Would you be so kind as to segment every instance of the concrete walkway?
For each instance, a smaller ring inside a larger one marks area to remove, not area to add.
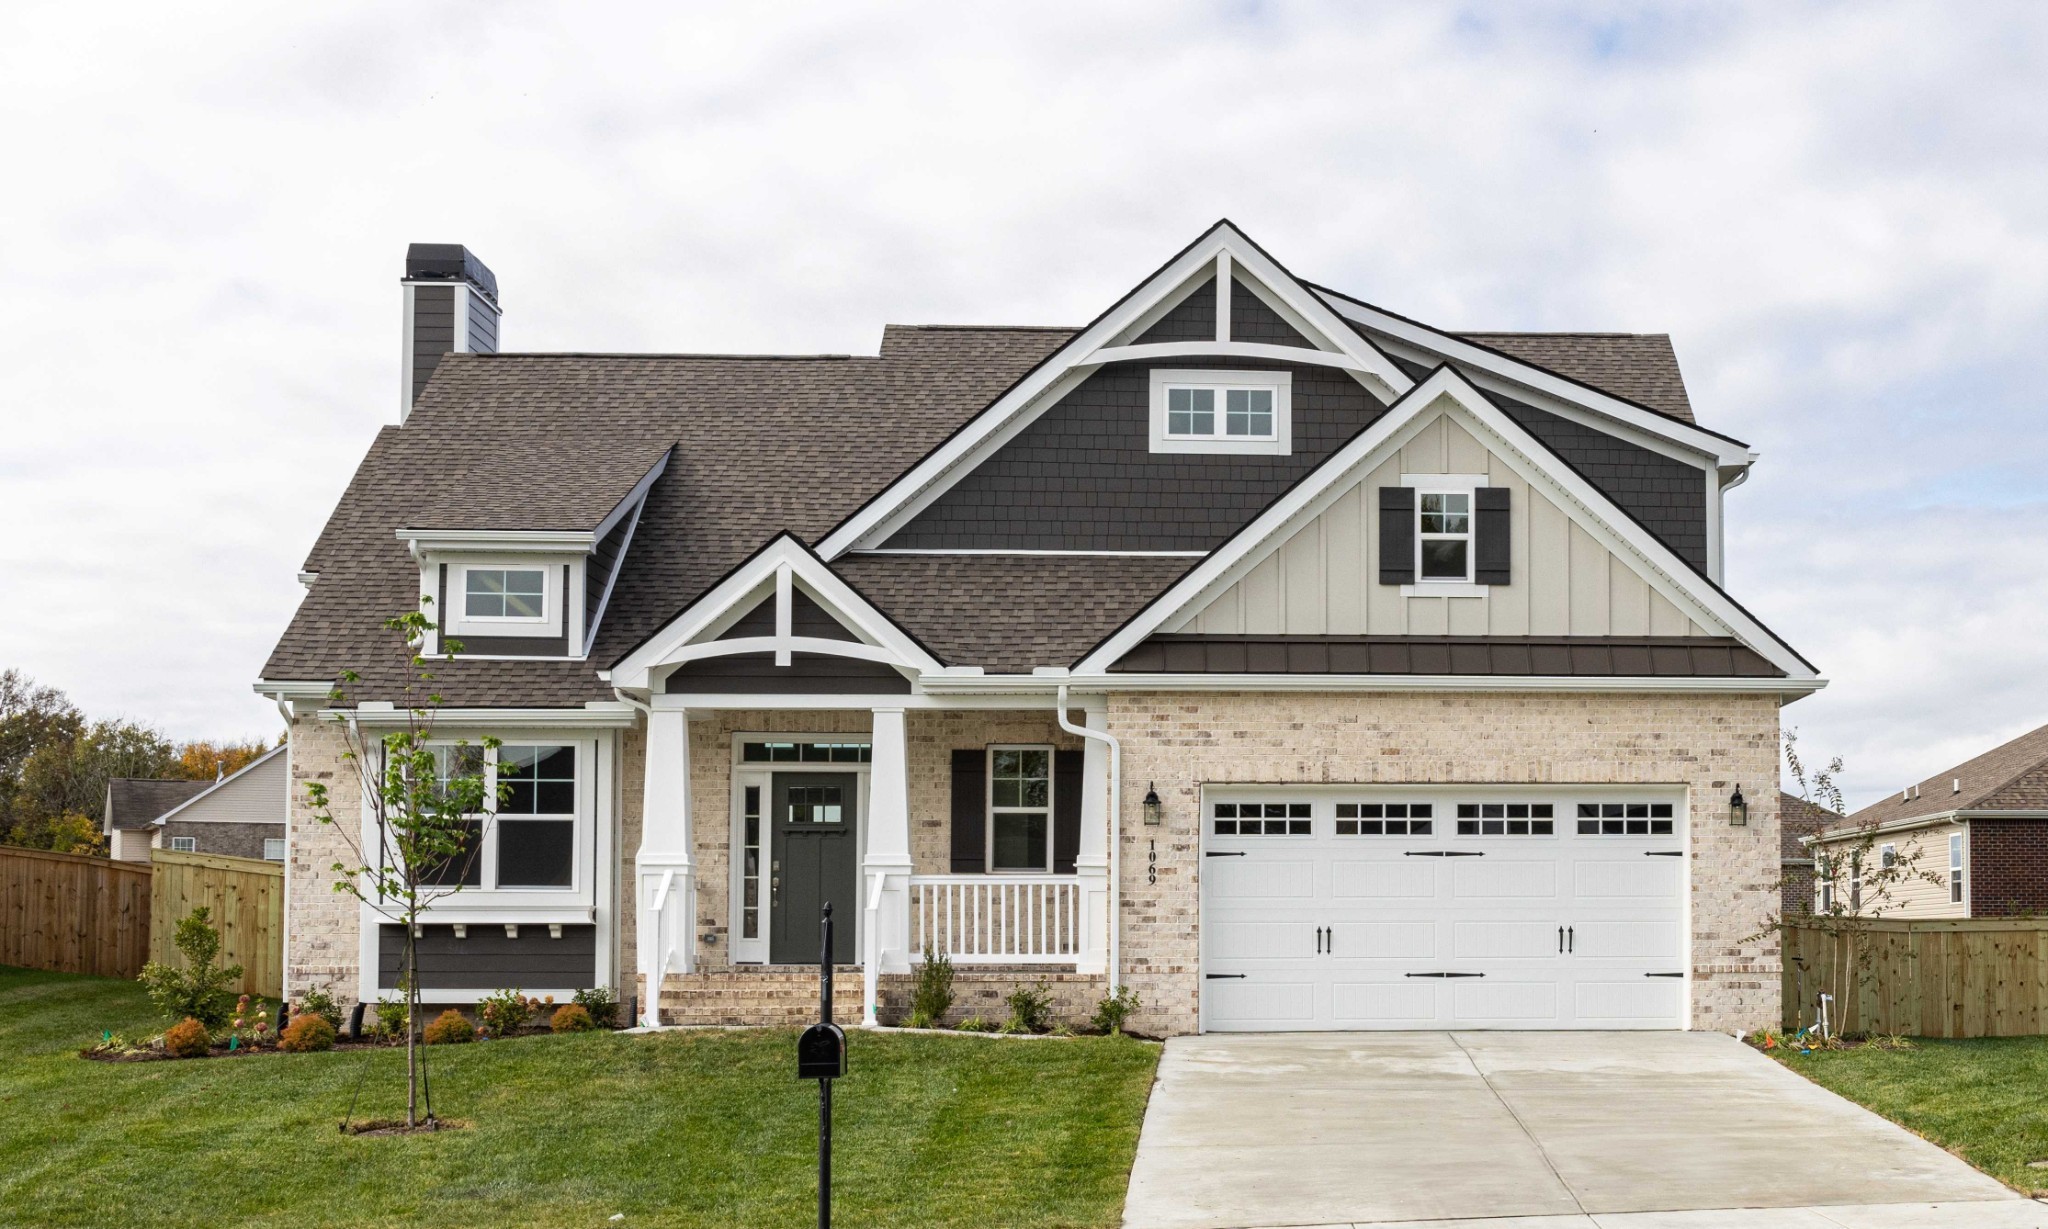
[[[1169,1041],[1145,1120],[1125,1212],[1125,1229],[1203,1229],[1367,1225],[1382,1229],[1917,1229],[2048,1229],[2048,1207],[2025,1199],[1929,1143],[1824,1090],[1726,1036],[1704,1033],[1350,1033],[1194,1037]]]

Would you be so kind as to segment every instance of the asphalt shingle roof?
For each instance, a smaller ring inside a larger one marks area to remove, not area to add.
[[[2028,732],[1959,765],[1939,773],[1853,813],[1843,827],[1858,828],[1955,810],[2048,810],[2048,725]]]
[[[1671,340],[1667,334],[1558,332],[1554,333],[1460,332],[1454,336],[1495,350],[1682,421],[1695,421]]]
[[[212,787],[214,781],[116,778],[108,781],[108,802],[111,826],[116,829],[137,829],[147,827],[157,818]]]

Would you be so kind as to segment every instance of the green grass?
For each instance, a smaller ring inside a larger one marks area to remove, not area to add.
[[[1791,1069],[1950,1150],[2005,1183],[2027,1192],[2048,1187],[2048,1171],[2028,1169],[2027,1162],[2048,1158],[2048,1036],[1960,1040],[1917,1039],[1910,1050],[1888,1051],[1867,1047],[1806,1055],[1772,1052]]]
[[[0,1225],[295,1226],[610,1226],[716,1226],[803,1226],[815,1220],[816,1084],[795,1080],[793,1033],[768,1031],[541,1037],[433,1050],[436,1110],[474,1126],[438,1137],[342,1137],[335,1128],[360,1078],[359,1116],[403,1116],[403,1052],[373,1051],[123,1064],[83,1061],[74,1054],[109,1029],[135,1039],[161,1027],[134,983],[0,968]],[[1158,1048],[1137,1040],[1097,1038],[1041,1042],[854,1032],[849,1039],[849,1076],[835,1085],[835,1223],[847,1226],[1110,1226],[1117,1223]]]

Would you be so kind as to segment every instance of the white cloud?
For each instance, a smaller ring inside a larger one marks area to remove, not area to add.
[[[1081,322],[1217,216],[1231,215],[1298,272],[1446,326],[1671,330],[1702,417],[1767,453],[1730,510],[1733,588],[1825,667],[1836,686],[1787,712],[1813,750],[1847,755],[1859,801],[2047,718],[2030,685],[2047,665],[2040,409],[2048,303],[2048,162],[2040,72],[2048,14],[2031,5],[1980,6],[1962,23],[1936,4],[1638,6],[890,5],[357,5],[345,11],[225,4],[92,10],[51,3],[12,6],[0,48],[0,108],[13,190],[0,196],[0,538],[0,658],[68,689],[88,707],[154,719],[181,736],[268,731],[275,717],[245,690],[299,596],[292,575],[373,432],[396,417],[398,262],[408,240],[465,241],[500,273],[509,347],[871,352],[884,321]]]

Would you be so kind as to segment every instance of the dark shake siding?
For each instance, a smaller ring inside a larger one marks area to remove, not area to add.
[[[1097,372],[886,542],[890,548],[1153,550],[1209,550],[1222,542],[1385,410],[1381,403],[1341,370],[1242,360],[1188,360],[1171,362],[1173,368],[1271,369],[1292,371],[1293,453],[1287,456],[1150,453],[1150,365],[1116,364]]]
[[[1233,280],[1231,306],[1231,337],[1232,341],[1315,348],[1313,344],[1299,333],[1276,312],[1241,282]]]
[[[561,939],[552,938],[547,924],[520,924],[517,938],[508,937],[502,924],[468,925],[466,938],[456,938],[452,925],[425,925],[416,946],[422,1000],[435,1003],[435,991],[513,989],[591,989],[595,984],[596,927],[592,925],[563,925]],[[379,988],[395,991],[404,951],[403,927],[385,924],[379,928]]]
[[[1180,303],[1135,339],[1134,344],[1151,344],[1178,341],[1214,341],[1216,337],[1215,281],[1213,274]]]

